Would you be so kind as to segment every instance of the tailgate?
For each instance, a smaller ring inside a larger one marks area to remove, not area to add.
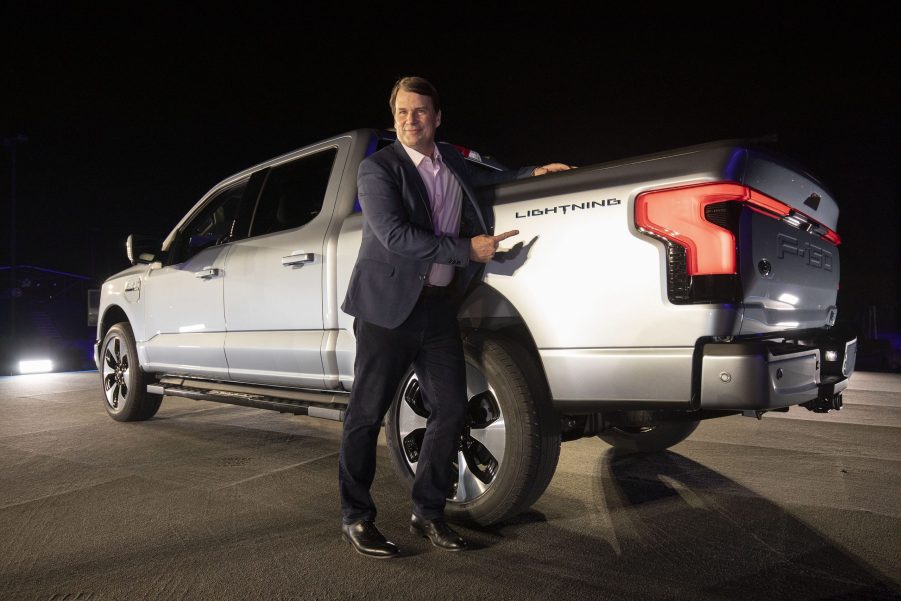
[[[778,200],[835,232],[839,213],[837,204],[828,191],[812,176],[804,172],[800,167],[794,166],[783,159],[778,159],[754,150],[748,150],[744,167],[743,184]]]
[[[799,170],[774,159],[751,151],[747,157],[744,184],[791,208],[790,214],[776,215],[746,205],[740,213],[738,238],[739,271],[745,309],[741,335],[788,329],[821,327],[834,324],[837,312],[836,299],[840,276],[838,238],[834,232],[838,217],[838,208],[832,197],[811,177]]]

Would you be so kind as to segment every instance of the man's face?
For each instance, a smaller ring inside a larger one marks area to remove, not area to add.
[[[422,154],[431,155],[434,148],[435,131],[441,122],[441,112],[434,109],[431,97],[400,89],[397,94],[395,101],[394,123],[398,138],[405,145],[416,150]]]

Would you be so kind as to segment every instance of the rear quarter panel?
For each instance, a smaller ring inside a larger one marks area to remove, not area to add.
[[[730,155],[723,153],[694,153],[606,166],[602,165],[510,184],[497,189],[496,232],[518,229],[521,235],[504,243],[515,252],[504,253],[487,268],[486,282],[506,296],[525,320],[539,349],[569,348],[691,347],[700,336],[734,334],[740,325],[740,309],[732,305],[675,305],[668,302],[666,288],[665,249],[661,243],[640,233],[634,226],[634,197],[647,190],[723,179],[728,172]]]

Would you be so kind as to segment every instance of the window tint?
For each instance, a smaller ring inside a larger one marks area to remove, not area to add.
[[[247,185],[247,180],[228,188],[215,196],[205,205],[197,215],[182,228],[173,246],[170,263],[180,263],[190,258],[205,248],[230,241],[232,238]]]
[[[273,168],[266,179],[258,205],[253,218],[250,236],[256,236],[299,227],[311,221],[321,211],[337,149],[333,148],[297,159],[286,164]]]

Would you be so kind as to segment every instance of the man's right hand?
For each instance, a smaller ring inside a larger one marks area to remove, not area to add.
[[[494,256],[499,246],[500,241],[519,234],[519,230],[511,230],[495,236],[487,235],[481,235],[471,238],[470,260],[482,263],[488,263]]]

